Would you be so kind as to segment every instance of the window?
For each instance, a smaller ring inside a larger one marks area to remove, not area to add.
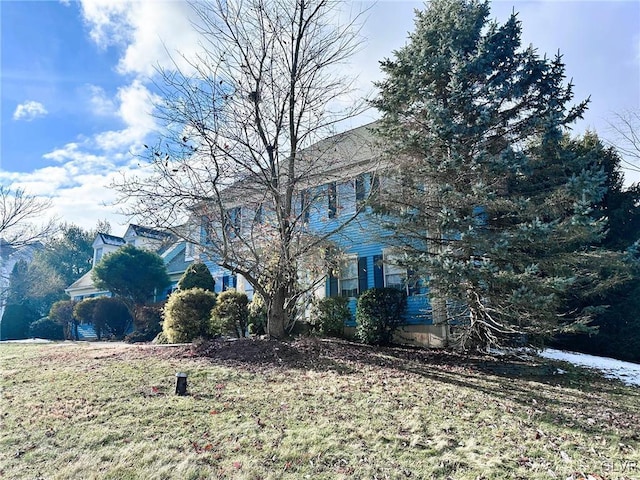
[[[336,217],[338,209],[338,202],[337,189],[336,182],[332,182],[328,184],[328,218],[332,219]]]
[[[310,216],[310,194],[309,190],[305,189],[300,194],[300,212],[301,218],[304,223],[308,223]]]
[[[263,222],[263,207],[261,203],[256,209],[254,219],[254,223],[257,224],[262,224]]]
[[[234,275],[226,275],[222,277],[221,287],[221,291],[225,291],[229,289],[235,289],[236,287],[236,276]]]
[[[227,235],[231,238],[236,237],[240,233],[242,210],[241,212],[241,207],[235,207],[227,210],[225,214],[225,231]]]
[[[405,291],[408,296],[426,294],[428,289],[425,281],[421,278],[415,275],[413,271],[403,266],[400,266],[401,261],[400,256],[386,250],[383,254],[383,263],[382,274],[385,287],[396,288]]]
[[[205,244],[212,244],[214,237],[214,233],[212,221],[210,217],[204,214],[201,219],[201,235],[203,239]]]
[[[97,248],[95,252],[95,259],[94,264],[98,264],[101,259],[103,255],[103,248],[101,247],[99,248]]]
[[[187,242],[185,248],[185,261],[189,261],[194,260],[195,256],[196,256],[196,247],[195,243]]]
[[[339,287],[340,296],[347,297],[356,297],[358,293],[359,276],[358,275],[358,261],[357,256],[349,256],[343,263],[340,270]]]
[[[384,286],[390,288],[396,288],[400,290],[407,290],[407,269],[399,265],[399,256],[385,251],[384,256]]]
[[[358,175],[355,179],[355,191],[356,205],[357,209],[362,208],[366,199],[365,190],[365,180],[364,175]]]

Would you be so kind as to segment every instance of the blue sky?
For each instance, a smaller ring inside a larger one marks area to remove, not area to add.
[[[188,6],[180,1],[103,0],[63,1],[2,1],[0,5],[1,63],[0,184],[24,188],[33,193],[51,198],[54,205],[51,213],[66,221],[91,229],[99,218],[110,220],[117,234],[128,219],[116,215],[116,208],[108,205],[116,196],[107,186],[122,173],[131,174],[138,168],[135,154],[145,142],[152,142],[156,124],[152,114],[154,65],[168,65],[167,51],[179,51],[189,55],[197,50],[197,37],[190,27]],[[612,136],[607,121],[613,121],[615,113],[640,109],[640,1],[536,1],[498,1],[492,3],[492,16],[503,22],[514,8],[523,23],[523,45],[533,44],[542,53],[553,55],[559,50],[564,56],[568,77],[574,79],[576,100],[591,96],[592,103],[585,119],[576,126],[576,134],[590,127],[606,138]],[[364,4],[371,7],[363,31],[368,43],[345,69],[357,76],[363,90],[370,90],[372,81],[380,78],[377,62],[405,43],[407,33],[413,29],[413,10],[422,6],[422,2],[383,0]]]

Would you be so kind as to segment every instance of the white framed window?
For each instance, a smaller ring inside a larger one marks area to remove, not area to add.
[[[238,236],[241,232],[242,222],[242,207],[238,206],[226,210],[225,214],[224,225],[225,231],[229,238],[234,238]]]
[[[356,208],[359,209],[363,206],[366,200],[365,177],[364,173],[356,177],[354,181],[355,194]]]
[[[357,297],[358,293],[358,285],[359,281],[358,274],[358,259],[357,255],[349,255],[343,262],[340,269],[340,275],[338,279],[339,296],[350,297]]]
[[[406,267],[400,266],[400,256],[397,254],[387,250],[383,251],[384,275],[384,286],[390,288],[396,288],[400,290],[403,290],[408,293],[407,278],[408,276]]]

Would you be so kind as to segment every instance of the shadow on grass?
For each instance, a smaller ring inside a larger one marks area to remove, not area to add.
[[[513,357],[496,357],[404,347],[374,347],[348,341],[307,337],[288,342],[280,342],[256,339],[219,340],[192,347],[186,355],[208,358],[215,362],[233,366],[242,366],[253,372],[272,369],[330,372],[348,375],[360,372],[364,366],[385,369],[389,375],[395,371],[419,376],[423,378],[457,387],[473,389],[499,401],[512,402],[537,411],[540,419],[545,422],[564,425],[591,435],[601,434],[604,429],[624,432],[623,437],[636,441],[640,438],[634,426],[640,425],[640,389],[626,388],[614,381],[607,380],[596,373],[560,362],[540,358],[524,359]],[[556,373],[559,364],[566,373],[561,375]],[[621,398],[625,400],[613,402],[612,397]]]

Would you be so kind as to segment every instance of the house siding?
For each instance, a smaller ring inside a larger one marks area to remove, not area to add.
[[[294,201],[296,214],[300,214],[305,207],[306,211],[300,218],[308,226],[309,230],[318,234],[330,234],[329,238],[345,256],[349,256],[358,263],[358,294],[366,289],[383,286],[385,279],[381,265],[385,250],[391,247],[393,232],[385,229],[380,218],[367,207],[354,217],[357,210],[371,193],[372,188],[381,188],[383,183],[388,188],[392,188],[390,182],[380,182],[374,172],[379,166],[372,149],[365,157],[347,154],[340,158],[326,160],[331,173],[327,173],[326,184],[308,185]],[[428,289],[421,285],[419,289],[409,289],[404,332],[418,344],[438,345],[443,336],[443,325],[433,325]],[[204,259],[216,281],[216,292],[223,291],[222,279],[231,276],[231,272],[218,266],[215,257]],[[319,296],[328,296],[341,294],[338,279],[328,273]],[[345,151],[358,152],[358,136],[364,132],[362,128],[356,130],[353,136],[345,141],[350,145]],[[350,299],[349,306],[353,317],[347,326],[349,331],[355,326],[356,297]],[[201,230],[203,243],[209,241],[207,234],[208,228],[203,224]],[[345,291],[353,291],[353,277]],[[243,278],[239,277],[239,290],[243,290]],[[269,213],[263,210],[262,219],[268,218]],[[348,131],[344,136],[350,136]]]

